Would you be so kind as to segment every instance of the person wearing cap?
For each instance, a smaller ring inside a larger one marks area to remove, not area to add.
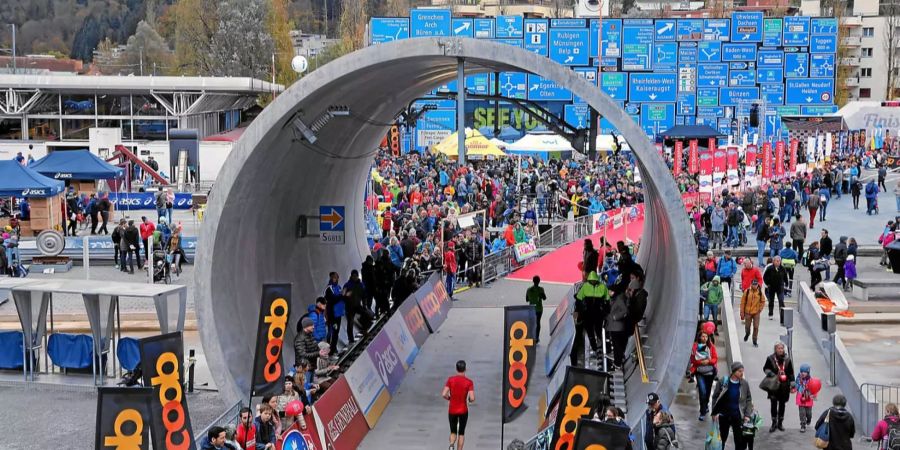
[[[750,287],[743,292],[740,305],[740,318],[744,321],[745,329],[744,341],[747,342],[751,334],[751,327],[752,331],[753,343],[754,347],[758,347],[758,338],[760,318],[761,313],[765,307],[766,301],[761,291],[758,279],[752,279]]]
[[[749,384],[744,377],[744,365],[740,362],[733,362],[730,368],[730,375],[720,381],[713,396],[714,400],[712,411],[713,419],[718,421],[720,434],[722,442],[722,448],[724,448],[730,431],[734,435],[735,450],[745,450],[747,443],[743,435],[742,425],[745,421],[749,421],[753,413],[752,395]]]
[[[657,414],[668,411],[663,405],[658,394],[654,392],[647,395],[647,408],[645,412],[644,429],[643,438],[647,448],[655,448],[655,438],[656,434],[654,424],[654,420]]]
[[[300,322],[301,332],[297,334],[294,341],[295,361],[300,361],[302,358],[308,360],[314,367],[318,357],[319,349],[317,343],[313,337],[313,333],[315,324],[309,317],[303,317]]]

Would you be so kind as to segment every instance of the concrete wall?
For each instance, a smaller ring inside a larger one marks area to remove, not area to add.
[[[638,259],[649,275],[648,340],[657,374],[652,385],[628,385],[629,411],[640,411],[647,392],[657,391],[667,403],[675,397],[696,325],[696,297],[699,281],[695,266],[695,248],[681,200],[671,175],[646,135],[610,98],[573,71],[527,51],[487,41],[470,39],[424,38],[371,46],[339,59],[303,77],[268,106],[235,145],[211,193],[199,244],[195,297],[202,342],[214,379],[227,404],[247,397],[253,355],[261,283],[287,280],[293,283],[292,315],[285,353],[285,364],[293,363],[292,341],[297,318],[324,288],[329,270],[339,272],[343,277],[367,255],[361,200],[374,151],[388,124],[412,99],[455,78],[458,58],[466,59],[467,73],[519,70],[554,80],[597,109],[620,130],[637,157],[646,188],[645,234]],[[319,205],[345,205],[346,246],[321,245],[316,237],[297,238],[297,224],[301,215],[317,216]],[[316,144],[306,142],[291,124],[296,118],[309,125],[321,118],[330,106],[348,106],[352,116],[334,118],[318,130]]]

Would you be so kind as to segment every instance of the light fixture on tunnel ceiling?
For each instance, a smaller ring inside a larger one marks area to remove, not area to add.
[[[313,131],[302,122],[299,117],[295,117],[292,122],[292,126],[311,144],[313,144],[317,141],[317,137]]]
[[[351,115],[350,108],[344,105],[332,105],[327,108],[325,112],[310,125],[310,129],[314,132],[319,132],[332,119],[336,117],[348,117]]]

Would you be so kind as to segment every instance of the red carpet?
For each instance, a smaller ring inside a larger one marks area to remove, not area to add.
[[[542,282],[571,284],[581,280],[581,273],[577,267],[582,258],[584,239],[580,239],[572,243],[545,255],[534,262],[510,274],[507,278],[517,280],[525,280],[529,281],[536,275],[541,277]],[[635,242],[639,240],[643,230],[643,216],[628,223],[628,238]],[[614,229],[610,228],[607,232],[607,240],[614,245],[617,241],[625,239],[625,226]],[[601,231],[590,236],[595,248],[599,248],[599,239],[604,235]]]

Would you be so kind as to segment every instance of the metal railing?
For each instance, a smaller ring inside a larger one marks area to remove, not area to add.
[[[195,444],[197,449],[201,448],[201,442],[213,426],[219,426],[228,428],[228,425],[236,425],[239,420],[239,413],[242,407],[242,402],[237,402],[225,411],[202,430],[199,434],[195,433]]]
[[[643,351],[643,342],[640,331],[639,325],[634,325],[634,341],[636,352],[637,365],[639,369],[642,383],[646,384],[650,382],[649,376]]]
[[[863,436],[871,436],[878,421],[882,419],[886,405],[890,403],[896,404],[900,404],[900,386],[894,385],[886,385],[871,383],[864,383],[860,386],[861,398],[859,408]]]

